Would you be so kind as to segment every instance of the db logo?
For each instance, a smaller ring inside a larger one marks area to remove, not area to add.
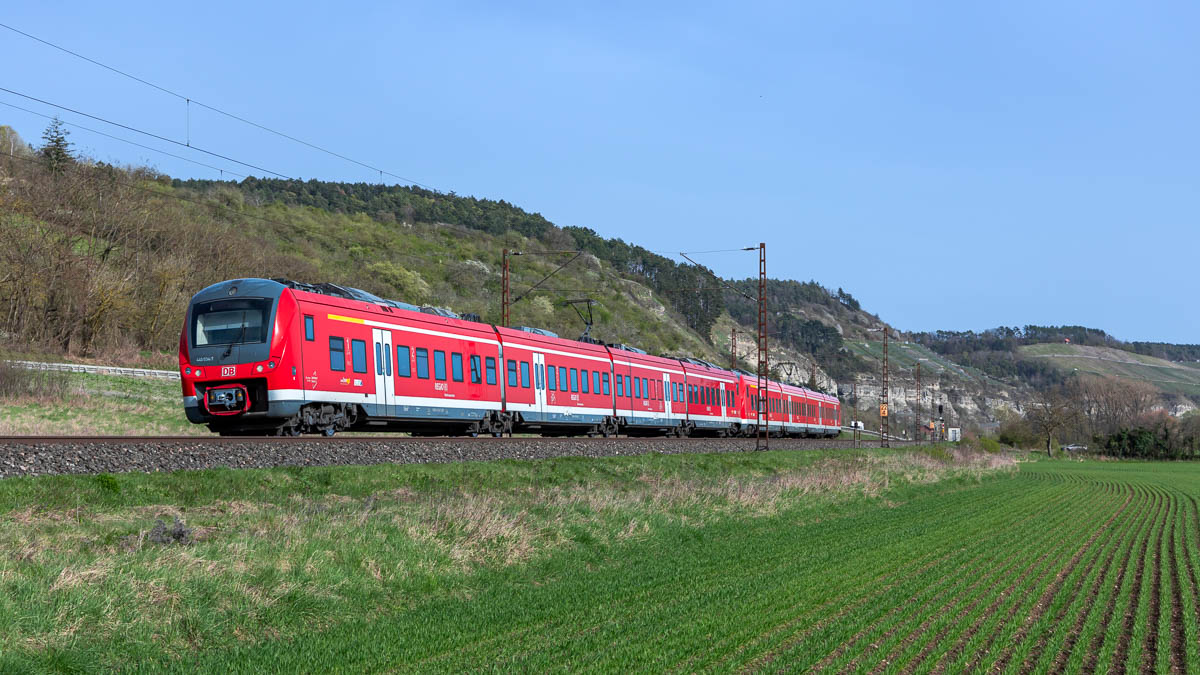
[[[221,377],[231,377],[236,375],[236,366],[222,366],[221,373]]]

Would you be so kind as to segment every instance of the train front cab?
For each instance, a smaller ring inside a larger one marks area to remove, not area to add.
[[[263,279],[242,279],[222,282],[205,288],[195,295],[189,305],[180,339],[179,363],[184,409],[189,422],[205,424],[221,433],[257,432],[273,428],[299,411],[300,403],[274,400],[271,392],[281,388],[298,388],[299,380],[288,334],[296,325],[296,303],[283,284]]]

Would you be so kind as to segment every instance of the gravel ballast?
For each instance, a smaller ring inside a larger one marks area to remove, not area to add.
[[[430,463],[508,459],[530,460],[557,457],[598,457],[647,454],[754,452],[755,439],[681,439],[629,438],[607,439],[547,438],[411,439],[407,438],[317,439],[221,439],[153,440],[88,438],[77,441],[58,439],[51,442],[0,440],[0,478],[41,475],[171,471],[219,468],[266,468],[284,466],[308,466]],[[771,450],[809,450],[850,448],[854,444],[849,440],[771,439]],[[859,443],[870,448],[878,443]]]

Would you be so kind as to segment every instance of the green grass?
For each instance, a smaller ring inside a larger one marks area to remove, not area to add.
[[[61,399],[31,397],[0,400],[0,434],[17,435],[209,435],[207,428],[189,423],[183,412],[180,383],[172,380],[77,373],[67,373],[69,392]]]
[[[939,450],[658,456],[412,466],[339,467],[8,479],[0,483],[0,550],[0,621],[0,669],[100,670],[123,662],[141,670],[329,671],[600,670],[609,671],[868,670],[886,659],[890,670],[1026,670],[1196,667],[1200,465],[1036,460],[1015,465],[1003,454]],[[156,520],[179,517],[195,530],[196,543],[154,545],[146,535]]]

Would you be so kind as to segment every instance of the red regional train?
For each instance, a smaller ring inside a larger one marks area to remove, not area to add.
[[[197,293],[190,302],[180,340],[179,361],[187,419],[223,435],[332,435],[338,431],[403,431],[418,435],[537,433],[543,435],[752,436],[757,433],[756,405],[760,394],[755,374],[726,369],[696,359],[653,356],[633,347],[561,338],[545,330],[494,326],[438,308],[413,306],[335,284],[307,284],[281,279],[241,279],[217,283]],[[771,381],[766,394],[768,432],[774,435],[832,437],[840,432],[840,403],[836,397]]]

